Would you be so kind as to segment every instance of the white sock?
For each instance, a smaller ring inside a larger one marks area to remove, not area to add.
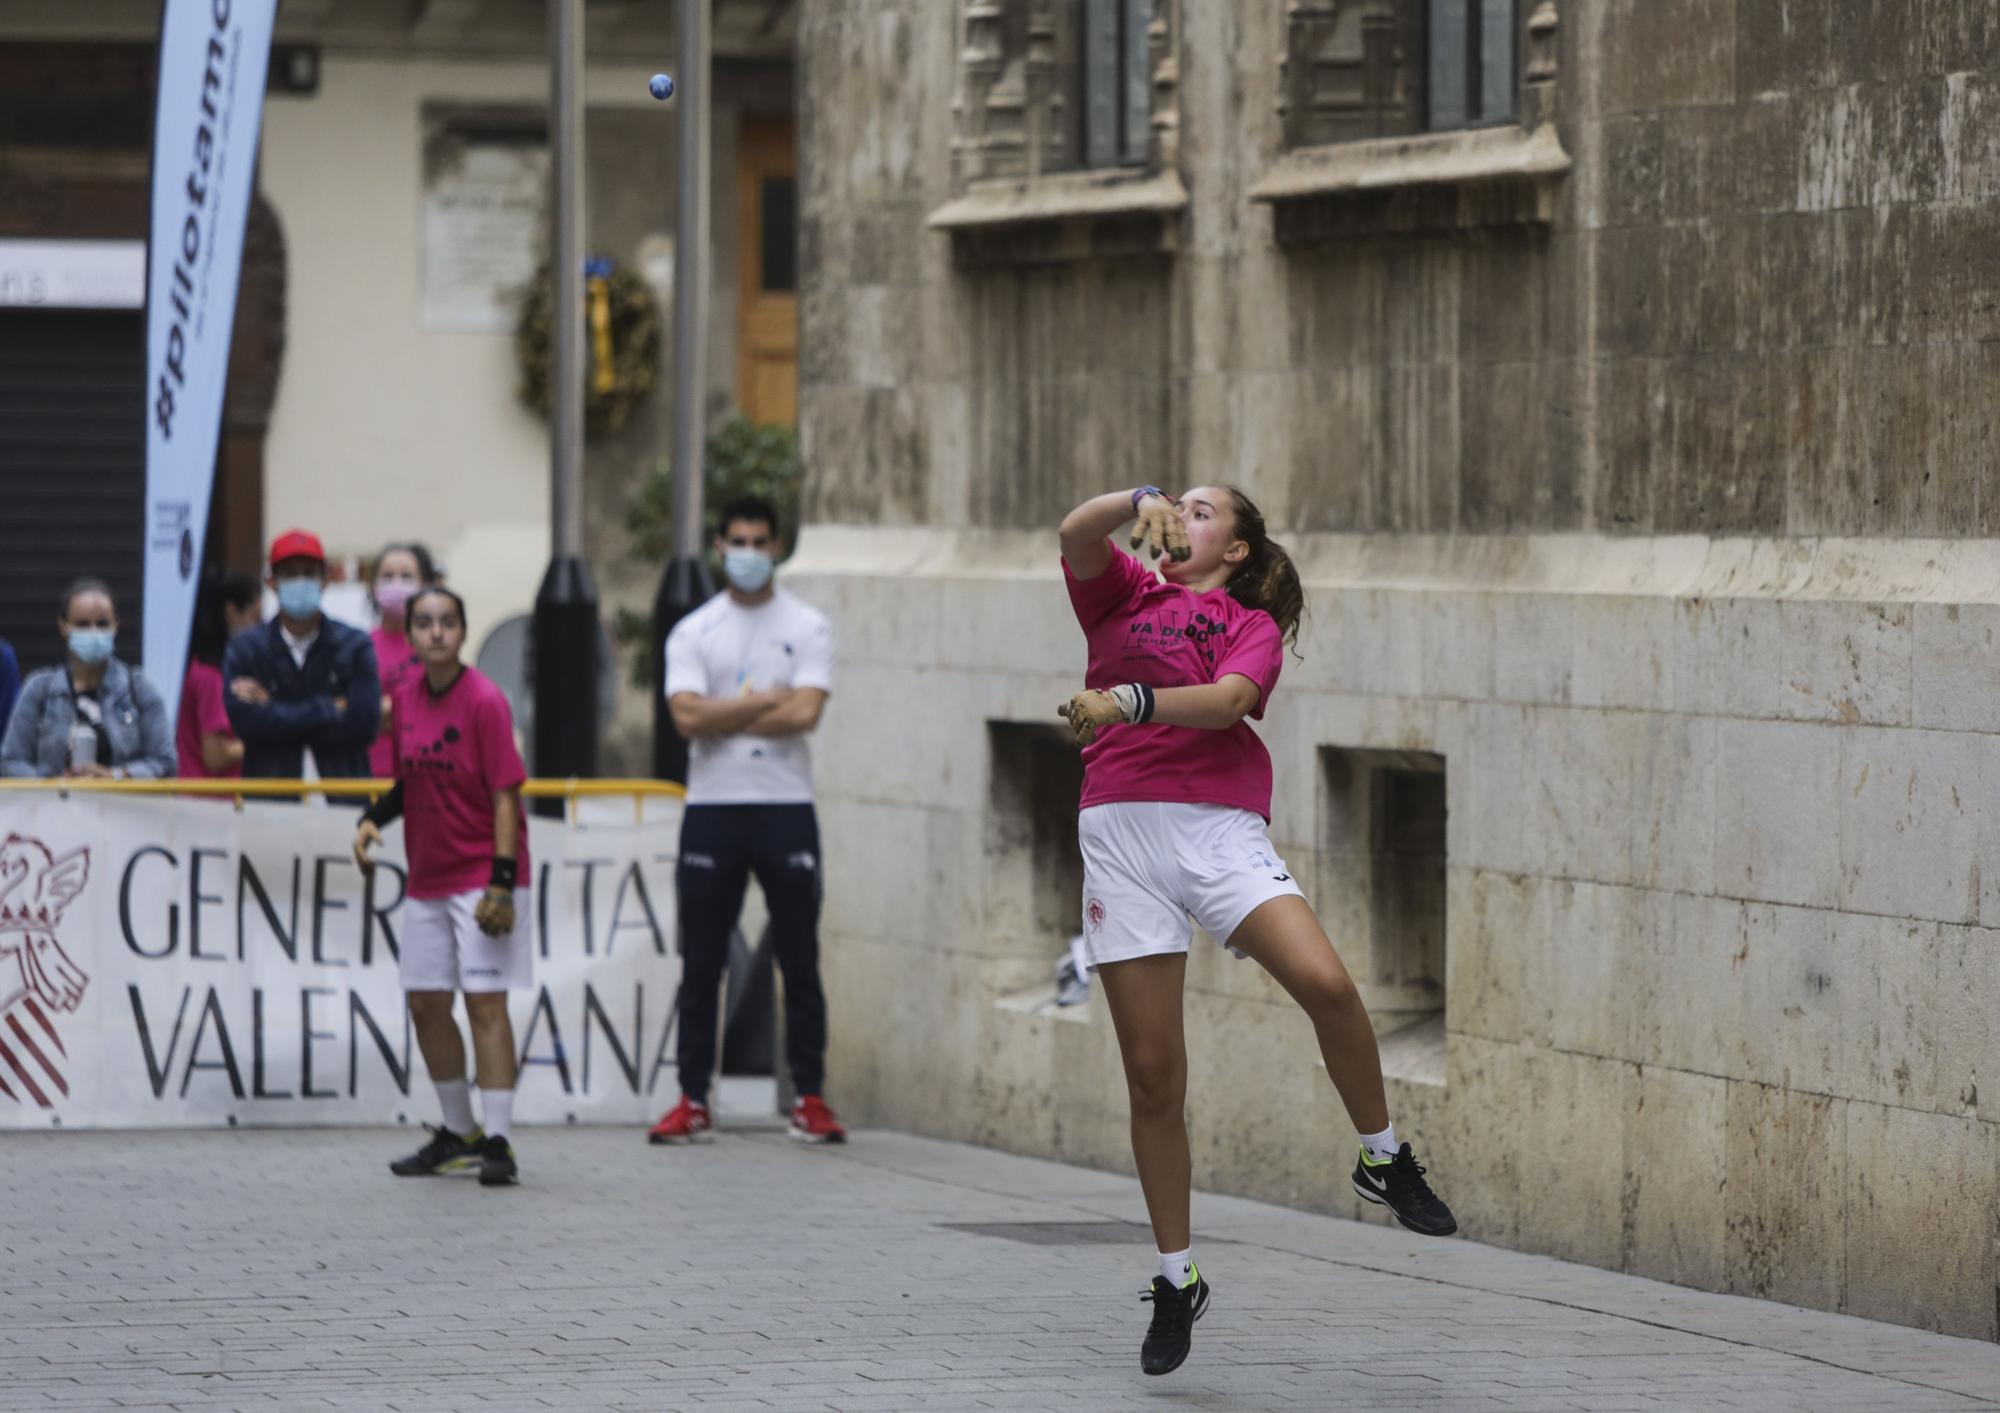
[[[1381,1133],[1360,1135],[1361,1145],[1371,1162],[1382,1163],[1393,1160],[1399,1150],[1394,1125],[1392,1121]]]
[[[1194,1278],[1195,1270],[1190,1249],[1174,1253],[1160,1253],[1160,1275],[1176,1289],[1184,1288]]]
[[[469,1084],[465,1078],[447,1081],[435,1081],[435,1086],[440,1102],[444,1127],[461,1136],[470,1135],[477,1126],[470,1100]]]
[[[507,1137],[510,1133],[514,1094],[513,1089],[499,1090],[482,1088],[480,1092],[484,1131],[487,1136]]]

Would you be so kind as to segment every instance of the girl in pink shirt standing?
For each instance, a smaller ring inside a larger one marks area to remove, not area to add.
[[[1269,755],[1245,718],[1262,719],[1305,607],[1302,586],[1286,553],[1269,539],[1260,512],[1240,491],[1219,486],[1190,489],[1177,502],[1151,486],[1099,496],[1072,510],[1060,528],[1066,584],[1089,648],[1086,687],[1061,708],[1084,750],[1079,838],[1084,864],[1083,942],[1112,1014],[1128,1080],[1133,1151],[1162,1262],[1148,1298],[1156,1308],[1141,1351],[1144,1372],[1164,1375],[1183,1363],[1210,1293],[1190,1254],[1190,1149],[1184,1115],[1187,1061],[1183,1029],[1183,986],[1192,919],[1236,956],[1256,959],[1305,1010],[1315,1026],[1325,1065],[1361,1136],[1353,1189],[1420,1235],[1450,1235],[1456,1220],[1423,1180],[1424,1170],[1389,1120],[1374,1031],[1355,987],[1309,904],[1267,837],[1273,774]],[[1158,577],[1108,538],[1136,515],[1132,547],[1168,555]]]
[[[370,750],[370,772],[376,779],[393,776],[395,755],[394,701],[401,688],[420,677],[425,667],[407,636],[406,609],[418,590],[439,580],[433,560],[425,546],[411,542],[387,545],[375,559],[370,587],[380,621],[370,636],[376,656],[382,691],[381,725]]]
[[[514,740],[510,707],[497,685],[459,659],[466,637],[466,614],[457,594],[429,585],[408,602],[409,633],[424,669],[396,695],[395,786],[362,816],[353,851],[364,873],[372,871],[371,851],[391,821],[404,816],[407,881],[400,968],[420,1048],[439,1095],[445,1123],[417,1153],[390,1164],[396,1175],[424,1175],[478,1166],[482,1185],[516,1182],[517,1166],[509,1140],[517,1062],[506,992],[533,984],[528,838],[519,790],[527,775]],[[452,1013],[455,993],[463,993],[473,1035],[484,1127],[473,1120],[462,1037]]]

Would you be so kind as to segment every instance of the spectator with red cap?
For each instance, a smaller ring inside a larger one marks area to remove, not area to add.
[[[245,748],[243,773],[246,778],[366,778],[369,774],[369,748],[379,726],[381,685],[373,647],[367,633],[324,616],[320,604],[326,576],[325,553],[316,535],[292,529],[278,536],[270,550],[270,579],[280,611],[272,621],[238,635],[229,644],[222,673],[229,686],[226,714]]]

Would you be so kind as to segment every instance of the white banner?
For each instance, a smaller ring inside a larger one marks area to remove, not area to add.
[[[254,175],[276,0],[164,0],[160,38],[147,277],[147,520],[143,584],[145,613],[142,665],[174,714],[179,700],[213,481],[245,230]]]
[[[435,1120],[435,1100],[411,1031],[397,970],[403,911],[402,825],[392,826],[373,880],[365,880],[350,856],[354,811],[250,802],[239,812],[226,801],[0,794],[0,1128],[351,1124]],[[674,929],[678,802],[654,801],[646,825],[574,825],[531,819],[535,986],[510,996],[517,1048],[523,1060],[516,1113],[523,1122],[650,1123],[678,1094],[673,1016],[681,967]]]
[[[145,245],[141,241],[0,239],[0,306],[67,308],[138,309],[145,304]]]

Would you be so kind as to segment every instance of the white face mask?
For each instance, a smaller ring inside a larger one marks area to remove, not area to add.
[[[741,548],[728,548],[724,556],[724,573],[731,585],[745,593],[755,594],[763,590],[770,582],[774,568],[772,557],[764,551]]]

